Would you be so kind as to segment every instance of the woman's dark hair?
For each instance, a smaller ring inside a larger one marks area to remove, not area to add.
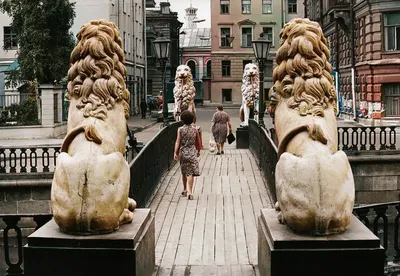
[[[184,124],[189,125],[193,123],[194,119],[194,115],[191,111],[187,110],[186,110],[182,112],[180,116],[182,121],[183,121]]]
[[[223,111],[223,106],[222,105],[218,105],[217,108],[218,110]]]

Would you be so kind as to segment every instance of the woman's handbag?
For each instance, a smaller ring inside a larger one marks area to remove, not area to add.
[[[231,131],[227,137],[228,143],[230,144],[234,142],[235,141],[235,137]]]

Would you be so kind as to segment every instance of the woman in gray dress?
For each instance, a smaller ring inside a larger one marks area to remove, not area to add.
[[[189,200],[193,199],[193,188],[194,176],[199,176],[199,163],[197,158],[200,153],[200,147],[201,143],[199,133],[194,125],[193,127],[194,114],[187,110],[186,110],[181,113],[181,120],[183,121],[184,125],[178,129],[177,138],[175,145],[174,156],[175,160],[180,160],[181,169],[183,186],[184,189],[182,193],[183,196],[187,196]]]
[[[224,144],[226,140],[228,133],[228,128],[230,134],[232,131],[232,127],[231,122],[229,116],[223,109],[222,105],[217,106],[217,110],[214,114],[212,120],[212,133],[214,138],[217,145],[217,155],[224,154]]]

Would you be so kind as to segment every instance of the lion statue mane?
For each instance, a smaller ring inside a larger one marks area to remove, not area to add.
[[[51,195],[53,215],[56,222],[62,231],[70,233],[87,235],[111,232],[117,230],[121,224],[131,222],[133,218],[133,212],[136,207],[136,202],[128,197],[130,181],[130,169],[125,158],[127,129],[126,119],[129,115],[129,94],[125,83],[126,69],[124,65],[124,54],[118,29],[114,23],[101,20],[96,20],[82,26],[77,36],[78,41],[70,56],[71,67],[68,72],[68,84],[66,97],[70,102],[68,114],[68,131],[62,145],[61,152],[58,158],[53,180]]]
[[[253,109],[255,118],[257,121],[257,113],[259,109],[259,70],[257,64],[250,63],[245,65],[243,74],[241,90],[242,94],[242,103],[240,109],[240,114],[241,126],[248,126],[248,122],[250,114],[250,109]]]
[[[344,232],[351,219],[355,194],[354,181],[352,171],[346,155],[343,151],[338,151],[337,146],[336,93],[330,73],[332,68],[329,62],[330,52],[327,46],[327,42],[318,23],[305,19],[294,19],[285,24],[281,32],[281,44],[276,56],[276,67],[273,73],[274,85],[269,92],[271,101],[270,112],[273,116],[278,143],[278,152],[279,160],[276,166],[275,177],[277,196],[276,208],[281,211],[278,216],[280,221],[287,224],[294,231],[316,235],[326,235]]]
[[[175,103],[174,114],[174,118],[178,121],[180,121],[180,115],[184,110],[188,110],[194,113],[196,119],[196,112],[194,100],[196,90],[194,86],[193,78],[190,67],[186,65],[179,65],[177,68],[175,78],[175,86],[173,90]]]

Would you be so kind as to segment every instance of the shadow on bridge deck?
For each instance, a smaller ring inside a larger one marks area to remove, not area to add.
[[[155,215],[156,239],[156,260],[157,270],[155,275],[256,275],[257,265],[257,220],[261,208],[271,208],[273,204],[265,182],[251,153],[247,150],[239,150],[227,147],[224,155],[218,156],[208,151],[202,151],[200,162],[201,176],[196,178],[194,189],[194,199],[189,201],[186,197],[181,197],[182,187],[181,176],[179,164],[175,165],[164,177],[151,203],[150,207]]]

